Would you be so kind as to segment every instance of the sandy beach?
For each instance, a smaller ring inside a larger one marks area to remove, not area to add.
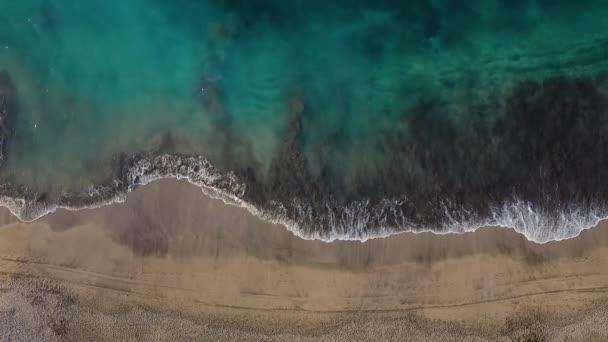
[[[509,229],[488,227],[463,235],[403,234],[377,240],[328,243],[298,239],[284,227],[261,221],[244,210],[207,197],[201,190],[183,181],[163,180],[148,185],[131,194],[125,203],[74,212],[60,210],[32,223],[22,223],[3,208],[0,214],[0,340],[297,340],[306,341],[329,340],[448,340],[515,340],[537,336],[549,341],[602,341],[608,339],[608,226],[603,223],[574,239],[538,245]]]

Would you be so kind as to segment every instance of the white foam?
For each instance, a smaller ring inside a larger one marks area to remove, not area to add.
[[[88,195],[91,199],[104,198],[104,193],[113,193],[113,195],[92,205],[72,206],[31,204],[25,198],[0,197],[0,206],[6,207],[16,216],[23,221],[32,221],[58,209],[78,210],[98,207],[125,201],[129,192],[138,187],[160,179],[170,178],[183,179],[201,188],[206,195],[221,200],[227,204],[245,208],[252,214],[264,220],[284,226],[295,235],[303,239],[330,242],[337,240],[352,240],[363,241],[408,232],[428,232],[440,234],[473,232],[482,227],[495,226],[511,228],[525,236],[528,240],[540,243],[563,240],[576,237],[583,231],[595,226],[607,217],[608,208],[600,205],[577,206],[572,204],[559,209],[557,214],[547,212],[529,203],[516,199],[511,200],[498,207],[492,208],[492,217],[484,218],[471,218],[472,214],[464,210],[455,213],[446,209],[450,206],[444,204],[446,221],[442,227],[425,227],[417,226],[402,214],[399,208],[408,199],[385,200],[375,207],[370,205],[368,201],[357,201],[339,209],[334,209],[327,205],[323,213],[314,213],[311,206],[296,199],[286,204],[275,201],[270,203],[272,209],[265,211],[243,200],[246,184],[241,183],[233,173],[223,174],[206,159],[202,157],[184,157],[166,154],[154,158],[138,160],[128,171],[126,177],[127,184],[126,191],[116,191],[124,186],[118,180],[111,186],[91,186]],[[320,221],[323,226],[310,229],[306,224]],[[398,221],[395,225],[387,225],[389,215]],[[295,217],[289,217],[285,204],[289,206]]]

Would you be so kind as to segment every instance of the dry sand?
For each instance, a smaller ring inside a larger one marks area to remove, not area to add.
[[[335,242],[303,241],[282,227],[263,222],[242,209],[208,198],[197,188],[185,182],[166,180],[151,184],[131,194],[126,203],[75,212],[61,210],[32,223],[21,223],[3,208],[0,213],[0,341],[43,340],[297,340],[306,341],[329,340],[410,340],[414,341],[513,340],[524,337],[550,341],[608,341],[608,226],[601,225],[572,240],[538,245],[507,228],[484,228],[474,233],[458,235],[406,234],[364,242]]]

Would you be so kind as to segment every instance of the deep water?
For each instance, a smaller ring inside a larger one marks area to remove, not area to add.
[[[58,206],[78,208],[120,199],[138,185],[159,177],[178,176],[218,190],[220,194],[268,219],[283,222],[302,237],[326,239],[362,239],[404,231],[463,232],[485,225],[509,225],[537,242],[573,237],[608,215],[608,5],[605,1],[440,1],[200,0],[65,1],[25,0],[0,3],[0,190],[3,202],[25,219],[33,219]]]

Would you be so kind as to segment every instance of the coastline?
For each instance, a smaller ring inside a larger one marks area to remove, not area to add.
[[[54,310],[65,314],[77,306],[84,314],[66,317],[66,336],[78,336],[101,315],[106,320],[124,320],[136,325],[137,317],[158,322],[158,335],[166,337],[186,326],[200,336],[237,336],[244,340],[254,338],[251,332],[276,340],[289,336],[303,340],[328,339],[365,326],[378,334],[410,334],[423,338],[442,336],[490,339],[494,336],[510,336],[506,325],[516,317],[534,314],[553,335],[584,339],[593,336],[606,337],[601,324],[589,327],[590,322],[605,321],[608,295],[608,226],[604,223],[569,240],[536,245],[510,229],[484,227],[473,233],[442,235],[430,233],[407,233],[365,241],[337,241],[329,243],[299,239],[281,226],[262,221],[245,210],[208,197],[186,181],[161,180],[135,191],[122,203],[78,211],[59,210],[31,223],[22,223],[5,209],[0,216],[1,277],[6,280],[6,291],[0,295],[0,307],[17,310],[44,310],[44,306],[16,304],[16,297],[28,304],[34,293],[44,292],[65,300]],[[353,338],[363,340],[374,336],[360,335]],[[98,334],[95,339],[112,339]],[[36,323],[40,325],[44,328],[46,320]]]
[[[309,227],[316,219],[310,217],[312,209],[304,204],[301,207],[295,202],[288,204],[295,208],[296,215],[305,222],[301,222],[293,217],[294,208],[289,215],[284,203],[271,201],[268,205],[271,207],[261,208],[247,201],[247,183],[242,182],[233,172],[223,173],[202,156],[185,156],[180,154],[159,154],[159,155],[137,153],[130,156],[118,155],[111,160],[113,178],[100,185],[91,185],[86,193],[63,192],[58,198],[49,198],[48,194],[29,191],[24,185],[16,189],[7,184],[0,186],[0,207],[6,208],[23,222],[32,222],[58,210],[80,211],[79,210],[95,209],[116,203],[123,203],[132,192],[157,181],[184,180],[197,187],[207,196],[221,200],[225,204],[243,208],[251,214],[272,224],[279,224],[303,240],[335,241],[364,241],[407,233],[463,234],[477,231],[480,228],[492,226],[493,227],[509,228],[525,236],[528,241],[540,244],[576,238],[583,232],[598,225],[608,219],[605,215],[598,214],[605,211],[601,206],[588,204],[580,208],[570,208],[566,205],[557,219],[532,207],[531,204],[516,199],[492,209],[492,218],[466,219],[453,217],[445,206],[445,215],[450,219],[438,228],[421,227],[409,222],[404,216],[400,226],[385,225],[387,217],[399,211],[401,200],[385,200],[381,207],[368,207],[368,201],[354,202],[343,208],[329,208],[319,220],[325,223],[323,229]]]

